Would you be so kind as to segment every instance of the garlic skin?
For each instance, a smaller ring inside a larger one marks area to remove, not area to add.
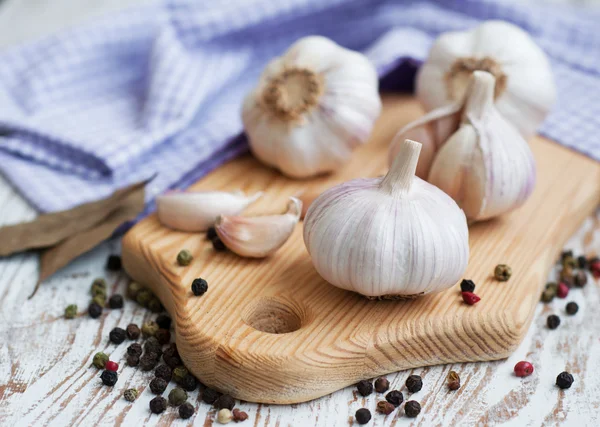
[[[304,221],[304,242],[317,272],[327,281],[337,287],[359,293],[368,297],[413,297],[442,290],[453,286],[462,276],[467,266],[469,253],[467,221],[463,212],[450,197],[434,186],[414,176],[421,145],[417,142],[406,140],[387,175],[381,178],[357,179],[336,186],[326,191],[313,202]]]
[[[429,173],[428,181],[437,186],[453,198],[464,211],[468,219],[472,221],[488,219],[500,215],[518,207],[526,200],[533,190],[535,182],[535,162],[531,151],[527,143],[520,134],[500,113],[494,103],[495,78],[490,74],[482,71],[474,71],[468,92],[461,124],[457,131],[445,142],[436,155]]]
[[[214,224],[220,215],[237,215],[263,195],[262,191],[248,197],[241,191],[232,192],[214,191],[200,191],[198,192],[170,192],[156,197],[157,212],[159,220],[163,225],[178,231],[193,232],[205,231]]]
[[[495,97],[498,110],[506,119],[516,127],[524,138],[532,136],[543,121],[556,101],[556,88],[547,57],[526,32],[514,25],[503,21],[488,21],[468,31],[450,32],[443,34],[434,42],[428,58],[418,72],[416,83],[416,95],[427,111],[461,100],[465,93],[472,72],[478,70],[490,72],[496,78]]]
[[[318,36],[310,36],[301,39],[291,46],[284,55],[271,61],[264,70],[256,88],[247,95],[243,103],[242,118],[253,154],[263,163],[276,168],[286,175],[295,178],[304,178],[335,170],[348,161],[354,149],[367,141],[374,123],[381,111],[381,102],[378,91],[378,80],[375,68],[364,55],[341,47],[329,39]]]
[[[272,254],[284,244],[292,234],[296,225],[299,221],[302,209],[302,202],[292,196],[288,202],[287,211],[283,214],[251,217],[231,216],[220,216],[214,227],[218,236],[228,249],[240,256],[254,258],[263,258]]]

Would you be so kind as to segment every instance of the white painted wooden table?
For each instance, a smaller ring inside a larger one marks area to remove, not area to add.
[[[106,277],[111,292],[123,293],[128,279],[122,274],[109,273],[103,268],[108,254],[119,252],[119,240],[113,240],[81,257],[44,284],[33,300],[26,300],[36,281],[38,265],[36,254],[24,254],[0,260],[0,426],[7,426],[176,425],[210,426],[216,413],[212,408],[198,400],[198,391],[191,393],[189,399],[196,407],[196,416],[186,421],[178,420],[176,410],[171,408],[159,416],[149,414],[148,403],[153,396],[146,387],[154,374],[125,366],[124,357],[127,342],[118,346],[108,343],[108,333],[115,326],[124,327],[131,322],[139,324],[155,316],[128,300],[123,310],[106,310],[99,320],[83,316],[73,320],[63,319],[64,306],[75,302],[83,310],[89,302],[89,285],[95,277]],[[309,403],[287,406],[262,405],[241,403],[237,406],[249,414],[250,419],[241,425],[268,426],[332,426],[352,424],[354,411],[367,406],[373,413],[373,420],[369,425],[379,426],[410,425],[556,425],[599,426],[600,420],[600,282],[591,280],[585,289],[572,291],[568,300],[556,300],[548,305],[539,305],[534,322],[524,341],[515,354],[505,361],[441,366],[420,369],[388,375],[392,388],[403,388],[404,381],[412,372],[422,375],[424,382],[423,390],[411,397],[421,403],[423,410],[418,418],[410,421],[399,410],[386,417],[375,413],[375,405],[382,395],[361,398],[352,387]],[[0,9],[0,47],[67,25],[81,17],[142,0],[92,2],[88,0],[57,0],[48,3],[30,0],[8,0]],[[0,178],[0,226],[34,218],[34,212],[8,184]],[[600,209],[595,216],[589,219],[566,246],[577,252],[600,253]],[[113,388],[102,386],[98,371],[90,366],[93,353],[103,350],[120,364],[118,384]],[[520,360],[530,360],[537,370],[531,377],[520,379],[511,374],[514,364]],[[561,391],[554,386],[555,376],[565,369],[575,376],[575,384],[570,390]],[[447,392],[445,378],[450,368],[459,372],[464,386],[457,392]],[[129,387],[144,389],[137,401],[132,405],[122,398],[122,392]],[[564,322],[552,332],[545,327],[545,318],[552,313],[558,313]],[[579,313],[572,317],[564,315],[564,305],[572,299],[580,305]],[[84,3],[93,8],[80,7]]]

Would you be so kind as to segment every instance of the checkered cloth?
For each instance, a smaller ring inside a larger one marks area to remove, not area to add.
[[[425,58],[433,39],[442,32],[469,28],[486,19],[504,19],[525,28],[549,55],[555,73],[560,102],[540,131],[550,138],[600,160],[600,15],[559,8],[525,5],[515,2],[485,0],[421,2],[400,2],[392,0],[238,0],[218,1],[168,0],[125,11],[96,22],[31,43],[0,52],[0,171],[41,211],[56,211],[106,196],[114,190],[157,174],[149,187],[148,200],[167,189],[187,186],[220,164],[246,150],[239,110],[243,97],[255,83],[264,65],[298,38],[311,34],[322,34],[347,47],[366,52],[382,76],[406,68],[410,71],[394,74],[396,83],[415,78],[406,63],[414,64]]]

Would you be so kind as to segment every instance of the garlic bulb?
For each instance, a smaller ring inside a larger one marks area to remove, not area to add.
[[[309,209],[304,222],[304,241],[316,270],[325,280],[340,288],[354,291],[369,297],[412,297],[445,289],[453,285],[460,279],[466,268],[469,254],[467,221],[464,214],[452,199],[436,187],[414,176],[421,144],[406,139],[387,176],[382,178],[356,179],[328,189],[314,201]]]
[[[527,33],[514,25],[501,21],[488,21],[471,30],[460,32],[451,32],[443,34],[436,40],[430,51],[429,56],[417,75],[416,88],[417,96],[428,111],[450,103],[460,101],[464,95],[471,74],[476,70],[488,71],[497,79],[494,94],[498,109],[505,118],[516,127],[526,139],[533,135],[550,110],[556,99],[556,90],[549,63],[544,53],[534,42]]]
[[[248,197],[241,191],[232,192],[212,191],[201,191],[199,192],[171,192],[158,196],[156,200],[158,218],[163,225],[176,230],[191,232],[205,231],[214,224],[220,215],[235,215],[240,213],[249,205],[262,196],[262,191]]]
[[[303,204],[296,198],[291,197],[288,203],[287,211],[283,214],[251,217],[231,216],[220,216],[214,227],[218,236],[228,249],[237,254],[244,257],[263,258],[273,253],[285,243],[293,232],[295,227],[299,220]]]
[[[472,76],[472,82],[468,91],[461,124],[457,131],[447,140],[437,153],[429,173],[428,181],[443,190],[455,200],[470,220],[483,220],[499,215],[520,206],[532,192],[535,181],[535,162],[531,151],[527,143],[519,133],[498,111],[494,103],[495,78],[490,74],[482,71],[475,71]]]
[[[334,170],[348,161],[353,149],[367,140],[375,121],[381,110],[381,103],[378,91],[378,79],[374,67],[364,55],[341,47],[329,39],[317,35],[300,39],[282,56],[271,61],[265,69],[256,88],[245,99],[242,112],[242,117],[252,152],[262,162],[279,170],[290,177],[303,178]]]

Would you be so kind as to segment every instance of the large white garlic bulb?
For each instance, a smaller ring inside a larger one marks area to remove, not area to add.
[[[369,297],[413,297],[442,290],[452,286],[461,278],[467,266],[469,253],[467,221],[463,212],[451,198],[434,186],[414,176],[421,144],[406,139],[389,173],[384,178],[356,179],[336,186],[326,191],[311,204],[304,221],[304,241],[316,270],[325,280],[338,287],[356,292]]]
[[[495,96],[498,109],[503,116],[517,128],[524,137],[528,138],[533,135],[548,113],[556,99],[556,90],[549,63],[545,54],[534,42],[528,34],[514,25],[501,21],[488,21],[469,31],[444,33],[438,38],[431,49],[428,58],[419,71],[416,83],[417,96],[428,111],[461,100],[467,87],[471,74],[476,70],[487,71],[496,78]]]
[[[378,91],[378,79],[374,67],[364,55],[341,47],[325,37],[310,36],[299,40],[282,56],[271,61],[265,69],[256,88],[245,98],[242,115],[251,150],[257,158],[267,165],[277,168],[286,175],[297,178],[307,177],[334,170],[348,161],[354,148],[366,141],[381,110],[381,103]]]

